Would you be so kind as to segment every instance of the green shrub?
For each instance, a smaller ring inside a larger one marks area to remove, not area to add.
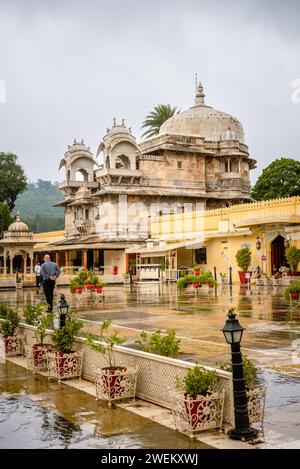
[[[236,256],[235,255],[238,266],[243,270],[241,271],[247,272],[250,266],[251,262],[251,252],[248,247],[246,247],[237,251]]]
[[[243,368],[245,381],[246,388],[249,389],[253,387],[257,379],[257,369],[254,363],[244,355],[242,357]],[[219,362],[218,365],[221,369],[232,373],[232,363],[230,362]]]
[[[83,324],[82,321],[74,319],[72,311],[69,311],[68,315],[66,318],[65,326],[59,329],[55,330],[52,336],[52,341],[54,345],[55,351],[63,353],[68,353],[72,351],[74,342],[76,341],[77,335]]]
[[[10,309],[8,305],[5,303],[0,303],[0,318],[5,319],[8,311]]]
[[[288,246],[285,251],[285,255],[290,267],[291,271],[292,272],[296,272],[297,270],[298,265],[300,261],[300,249],[299,249],[294,246]]]
[[[188,282],[187,277],[184,277],[180,278],[177,282],[177,286],[180,291],[182,291],[187,288],[188,284]]]
[[[34,305],[29,304],[24,307],[23,310],[23,315],[25,319],[26,324],[33,325],[37,326],[41,317],[44,315],[47,310],[47,304],[43,303],[44,302],[40,302]]]
[[[39,323],[35,332],[35,336],[37,340],[38,344],[43,345],[44,341],[45,337],[49,334],[45,330],[52,324],[54,316],[52,313],[47,313],[40,317],[39,322]]]
[[[17,311],[13,309],[9,308],[8,309],[4,320],[0,325],[0,331],[1,333],[4,337],[13,336],[16,329],[20,321],[20,318]]]
[[[126,338],[120,338],[117,331],[111,332],[113,333],[108,334],[108,329],[112,323],[112,319],[106,319],[102,324],[100,330],[100,336],[97,338],[90,336],[86,339],[85,344],[87,346],[96,352],[103,356],[103,357],[108,364],[110,368],[115,367],[116,363],[115,364],[114,348],[116,345],[120,345],[124,343]]]
[[[212,370],[208,370],[203,367],[196,364],[196,366],[188,370],[187,374],[182,383],[177,379],[177,387],[184,387],[184,392],[190,396],[195,397],[199,395],[206,395],[208,391],[213,391],[217,381],[218,377],[216,371]]]
[[[158,330],[153,333],[149,335],[143,330],[140,334],[141,339],[134,342],[141,347],[141,349],[147,352],[174,358],[178,357],[179,345],[182,339],[177,339],[175,335],[176,333],[175,329],[168,329],[163,336],[161,330]]]

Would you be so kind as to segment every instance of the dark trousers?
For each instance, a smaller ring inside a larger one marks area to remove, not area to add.
[[[49,306],[49,308],[48,309],[52,311],[53,305],[53,294],[55,285],[55,281],[50,279],[45,279],[43,282],[43,287],[46,298],[46,301]]]

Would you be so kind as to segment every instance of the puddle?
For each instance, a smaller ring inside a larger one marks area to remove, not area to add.
[[[50,381],[39,375],[34,375],[14,364],[7,362],[0,364],[0,448],[128,448],[180,448],[203,449],[208,447],[179,433],[117,407],[109,408],[107,404],[97,402],[94,397],[68,386]]]

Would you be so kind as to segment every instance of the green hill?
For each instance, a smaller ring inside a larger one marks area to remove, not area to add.
[[[64,208],[53,207],[54,204],[63,199],[63,196],[58,187],[58,183],[53,183],[50,181],[45,181],[40,179],[36,182],[32,182],[28,183],[27,190],[23,193],[19,195],[16,201],[14,212],[19,211],[22,219],[30,227],[32,231],[37,232],[60,230],[64,228]]]

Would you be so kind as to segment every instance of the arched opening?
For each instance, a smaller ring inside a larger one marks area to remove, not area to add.
[[[88,172],[82,168],[75,173],[75,181],[79,181],[88,182]]]
[[[130,169],[130,159],[125,155],[121,155],[117,157],[116,162],[116,169],[122,168],[125,169]]]
[[[66,179],[68,183],[70,180],[70,170],[68,170],[66,175]]]
[[[279,235],[272,241],[271,246],[271,270],[273,275],[277,272],[279,271],[280,267],[285,266],[287,265],[285,254],[285,247],[284,242],[285,238],[283,236]]]

